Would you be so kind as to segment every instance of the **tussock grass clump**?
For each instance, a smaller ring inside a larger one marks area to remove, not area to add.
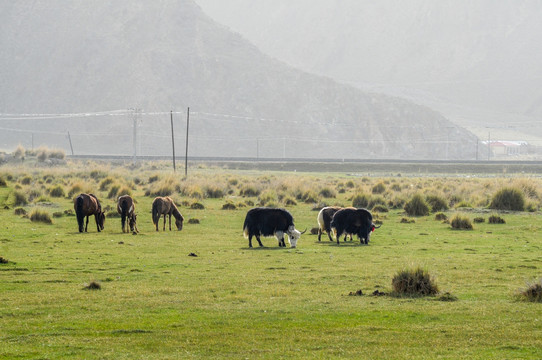
[[[443,292],[445,293],[440,294],[437,298],[438,301],[449,302],[453,302],[458,300],[458,298],[454,295],[448,292]]]
[[[49,189],[49,193],[52,197],[61,198],[59,197],[64,197],[65,195],[64,187],[60,185],[57,185],[52,187]]]
[[[450,224],[453,229],[464,230],[472,230],[473,228],[471,221],[468,217],[458,214],[456,214],[451,220]]]
[[[116,197],[121,197],[119,196],[127,195],[132,196],[132,190],[127,186],[122,186],[118,191],[116,195]]]
[[[400,223],[407,223],[405,224],[415,223],[415,219],[412,219],[403,217],[402,219],[401,217]]]
[[[356,194],[352,199],[352,206],[358,208],[366,208],[369,206],[370,198],[370,197],[364,194]]]
[[[219,199],[224,197],[225,193],[224,189],[221,188],[216,185],[206,185],[204,188],[205,197],[208,198]]]
[[[492,214],[488,219],[488,223],[491,224],[505,224],[506,222],[504,219],[497,215]]]
[[[373,194],[382,194],[386,191],[386,187],[384,183],[382,182],[380,182],[373,186],[372,191]]]
[[[4,178],[4,177],[0,175],[0,187],[5,187],[7,186],[7,182]]]
[[[372,209],[372,211],[377,212],[389,212],[389,209],[384,205],[375,205]]]
[[[32,177],[28,175],[26,175],[19,179],[19,183],[23,185],[30,185],[32,181]]]
[[[192,209],[197,210],[201,210],[205,209],[205,207],[202,203],[198,202],[195,202],[190,205],[191,210]]]
[[[72,184],[68,192],[68,197],[72,198],[75,195],[79,194],[83,192],[83,185],[80,183],[76,183]]]
[[[499,210],[524,211],[525,207],[525,197],[523,193],[520,189],[514,188],[503,188],[496,193],[493,197],[489,206],[489,208]]]
[[[320,190],[319,195],[320,196],[324,198],[336,198],[337,195],[335,191],[332,189],[328,187],[325,187]]]
[[[13,206],[24,206],[28,204],[28,200],[26,196],[23,192],[18,190],[14,190],[9,194],[7,203],[8,202]]]
[[[23,216],[27,215],[27,211],[23,208],[22,207],[18,207],[14,209],[14,214],[19,216]]]
[[[191,218],[188,220],[188,224],[200,224],[200,220],[196,218]]]
[[[448,220],[448,219],[447,215],[441,212],[440,212],[436,214],[435,215],[435,220],[440,221],[444,221]]]
[[[541,279],[537,282],[535,282],[531,284],[528,284],[526,288],[522,290],[520,290],[519,295],[520,300],[531,302],[533,302],[542,303],[542,279]]]
[[[0,264],[5,264],[9,263],[9,260],[1,256],[0,257]]]
[[[99,187],[100,191],[106,191],[110,188],[108,187],[115,182],[115,179],[109,176],[108,176],[101,181]]]
[[[420,194],[415,194],[411,199],[411,200],[406,203],[404,207],[405,212],[410,216],[425,216],[429,215],[429,206],[425,200]]]
[[[233,202],[229,201],[222,205],[222,210],[236,210],[237,208],[237,207]]]
[[[120,185],[119,184],[116,184],[112,185],[108,193],[108,196],[106,196],[110,199],[114,199],[117,198],[118,193],[120,189]]]
[[[475,217],[473,220],[474,223],[483,223],[485,222],[485,218],[483,217]]]
[[[295,206],[297,205],[297,201],[292,197],[288,196],[284,198],[283,201],[286,206]]]
[[[263,192],[262,192],[258,199],[259,201],[259,205],[262,206],[272,206],[270,205],[276,203],[277,199],[277,196],[274,190],[267,190]]]
[[[51,217],[50,214],[46,211],[42,209],[38,208],[35,208],[30,212],[29,217],[32,222],[41,222],[47,224],[52,224],[53,222]]]
[[[427,203],[430,205],[431,209],[432,212],[445,211],[449,209],[448,203],[446,199],[441,196],[435,195],[428,195],[426,198]]]
[[[59,218],[65,215],[64,214],[63,212],[55,212],[52,214],[53,218]]]
[[[180,192],[181,188],[179,180],[173,176],[168,176],[161,180],[155,185],[153,185],[145,192],[146,196],[156,197],[157,196],[170,196],[176,192]]]
[[[419,267],[415,269],[406,269],[398,272],[392,279],[392,284],[394,295],[403,296],[427,296],[436,295],[438,292],[438,288],[428,272]]]
[[[262,190],[258,189],[255,185],[244,185],[240,190],[240,195],[246,197],[256,197],[260,195],[261,191]]]
[[[13,151],[12,155],[14,158],[19,160],[24,158],[26,153],[26,152],[25,148],[21,145],[19,144],[15,150]]]
[[[91,281],[89,284],[84,286],[83,289],[84,290],[101,290],[102,288],[100,283],[95,281]]]

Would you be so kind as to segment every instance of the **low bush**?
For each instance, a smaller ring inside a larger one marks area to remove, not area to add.
[[[9,203],[13,206],[24,206],[28,204],[28,200],[26,196],[23,192],[18,190],[14,190],[9,194],[8,199],[8,203]]]
[[[389,209],[384,205],[375,205],[372,209],[372,211],[377,212],[389,212]]]
[[[469,218],[465,216],[458,214],[456,214],[451,220],[450,224],[453,229],[464,230],[472,230],[473,226]]]
[[[542,278],[538,281],[528,285],[525,289],[521,290],[520,289],[519,295],[520,299],[525,301],[532,302],[542,303]]]
[[[483,217],[475,217],[473,220],[474,223],[483,223],[485,222],[485,218]]]
[[[359,195],[355,195],[352,199],[352,206],[358,208],[366,208],[369,206],[370,198],[370,197],[364,194],[357,194]]]
[[[488,219],[488,223],[491,224],[504,224],[507,222],[504,219],[497,215],[491,215]]]
[[[522,191],[516,188],[503,188],[496,193],[493,197],[489,206],[491,209],[500,210],[524,211],[525,207],[525,197]]]
[[[325,187],[320,190],[319,195],[320,196],[324,198],[336,198],[336,192],[332,189],[328,187]]]
[[[115,182],[115,179],[109,176],[108,176],[101,181],[99,187],[100,191],[106,191],[110,188],[108,187]]]
[[[405,212],[410,216],[425,216],[429,215],[429,206],[425,200],[419,193],[413,196],[411,200],[406,203],[404,207]]]
[[[188,224],[200,224],[200,220],[196,218],[191,218],[188,220]]]
[[[237,207],[233,202],[229,201],[222,205],[222,210],[236,210],[237,208]]]
[[[7,185],[7,181],[5,180],[3,176],[0,176],[0,187],[6,187]]]
[[[35,208],[30,212],[29,217],[32,222],[40,222],[48,224],[52,224],[52,220],[50,214],[44,210],[39,208]]]
[[[111,186],[107,196],[109,199],[113,199],[117,198],[118,193],[120,189],[120,185],[119,184],[115,184]]]
[[[190,205],[191,210],[192,209],[198,210],[202,210],[205,209],[204,205],[202,203],[198,202],[195,202]]]
[[[445,211],[449,209],[448,203],[446,199],[440,196],[436,195],[429,195],[425,198],[430,207],[432,212]]]
[[[240,191],[240,195],[246,197],[256,197],[260,195],[261,191],[253,185],[246,185],[242,187]]]
[[[14,209],[14,214],[19,216],[23,216],[27,215],[27,211],[23,208],[22,207],[18,207]]]
[[[65,192],[63,186],[59,185],[57,185],[50,188],[49,191],[50,196],[58,198],[63,197],[65,196]]]
[[[405,218],[404,217],[402,218],[401,219],[400,223],[405,223],[409,224],[411,223],[415,223],[415,219]]]
[[[438,292],[438,288],[428,272],[419,267],[415,269],[406,269],[399,272],[392,278],[392,284],[394,295],[405,296],[425,296],[436,295]]]
[[[440,221],[444,221],[448,220],[448,219],[447,215],[441,212],[440,212],[436,214],[435,215],[435,220]]]
[[[386,187],[384,183],[382,182],[380,182],[373,186],[372,191],[373,194],[382,194],[386,191]]]
[[[219,199],[224,197],[224,190],[215,185],[208,185],[204,187],[205,198],[210,198]]]

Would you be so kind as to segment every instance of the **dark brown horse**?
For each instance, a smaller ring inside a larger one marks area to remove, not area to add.
[[[169,215],[169,229],[171,232],[171,216],[173,215],[175,218],[175,223],[178,230],[182,230],[184,218],[183,217],[170,197],[157,197],[153,200],[152,207],[152,217],[153,223],[156,227],[156,231],[160,231],[158,229],[159,222],[161,215],[164,215],[164,224],[163,229],[165,232],[166,220],[166,215]]]
[[[102,209],[99,201],[95,195],[82,193],[74,199],[74,207],[76,214],[78,224],[79,228],[79,232],[83,232],[83,225],[85,216],[86,216],[86,224],[84,228],[84,231],[87,232],[89,217],[94,214],[97,226],[97,231],[99,232],[104,229],[105,215]]]
[[[139,232],[136,223],[135,204],[131,196],[127,195],[123,195],[118,198],[117,203],[117,210],[121,217],[122,232],[128,232],[128,226],[131,232]],[[127,218],[128,220],[128,224],[127,223]]]

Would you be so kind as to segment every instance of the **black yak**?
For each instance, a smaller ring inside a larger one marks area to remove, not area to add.
[[[335,206],[323,207],[318,214],[317,220],[319,225],[318,232],[318,241],[321,241],[321,236],[323,232],[326,232],[328,236],[330,241],[333,241],[331,234],[331,226],[330,226],[333,216],[338,210],[342,209],[342,207]],[[345,242],[348,234],[345,234],[344,240]],[[352,236],[350,233],[350,235],[352,241]]]
[[[372,214],[366,209],[346,208],[337,211],[334,215],[331,223],[331,227],[337,239],[337,244],[339,244],[339,239],[342,234],[355,234],[360,238],[360,243],[368,244],[372,232],[377,228],[373,222]]]
[[[291,247],[296,248],[298,238],[307,230],[301,232],[295,229],[292,216],[287,210],[272,208],[260,207],[258,208],[254,208],[248,211],[244,222],[243,229],[244,235],[249,241],[249,247],[252,247],[252,237],[255,236],[260,246],[263,246],[259,236],[267,237],[274,236],[279,240],[279,247],[285,247],[284,235],[287,235]]]

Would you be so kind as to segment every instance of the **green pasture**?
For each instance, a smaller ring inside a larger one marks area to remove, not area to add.
[[[80,166],[76,170],[0,169],[7,185],[0,188],[0,256],[8,263],[0,263],[0,359],[130,359],[251,358],[456,359],[542,359],[542,304],[519,300],[518,291],[542,277],[542,219],[540,211],[499,213],[507,224],[475,223],[472,231],[455,230],[432,215],[412,218],[414,222],[400,222],[406,216],[400,207],[374,216],[384,224],[372,236],[368,246],[354,242],[331,243],[324,234],[320,243],[309,230],[317,226],[315,204],[298,200],[296,205],[287,206],[299,230],[310,229],[300,238],[297,249],[279,248],[275,238],[263,238],[264,248],[250,248],[241,231],[246,211],[267,193],[278,206],[285,206],[276,194],[290,187],[314,187],[345,188],[330,198],[317,198],[320,203],[348,206],[356,192],[366,191],[383,179],[319,173],[303,174],[204,169],[195,172],[206,185],[214,181],[230,190],[218,197],[184,195],[198,187],[197,181],[175,180],[180,188],[173,195],[186,222],[182,231],[154,231],[150,213],[152,197],[144,194],[160,183],[148,181],[153,174],[166,179],[170,170],[106,169],[91,176],[92,167]],[[79,234],[75,216],[63,212],[74,208],[67,191],[75,181],[97,194],[104,206],[115,208],[114,198],[107,198],[109,189],[100,190],[100,181],[111,172],[116,180],[130,188],[137,207],[139,234],[121,233],[120,217],[107,217],[104,231],[98,234],[92,217],[88,233]],[[386,181],[386,189],[396,182],[405,197],[440,183],[438,190],[450,197],[457,192],[474,206],[445,211],[449,218],[458,212],[472,219],[495,213],[473,203],[482,203],[496,189],[511,182],[510,178],[470,181],[463,179],[404,178]],[[443,296],[416,298],[371,295],[376,290],[390,294],[392,277],[400,270],[421,266],[433,276],[442,294],[448,292],[458,300],[446,302]],[[17,190],[26,194],[40,187],[43,199],[20,206],[29,212],[36,206],[51,214],[62,213],[49,224],[35,222],[15,213],[10,194]],[[249,183],[262,187],[259,196],[241,196],[239,190]],[[46,189],[59,183],[67,190],[64,197],[50,197]],[[227,200],[238,206],[236,210],[221,210]],[[85,290],[91,282],[99,283],[101,290]],[[540,179],[531,179],[534,190],[540,190]],[[197,211],[190,206],[197,201],[206,207]],[[530,194],[530,201],[540,204],[536,194]],[[199,224],[188,224],[188,219],[199,219]],[[468,194],[469,185],[480,189]],[[361,289],[363,296],[350,296]]]

